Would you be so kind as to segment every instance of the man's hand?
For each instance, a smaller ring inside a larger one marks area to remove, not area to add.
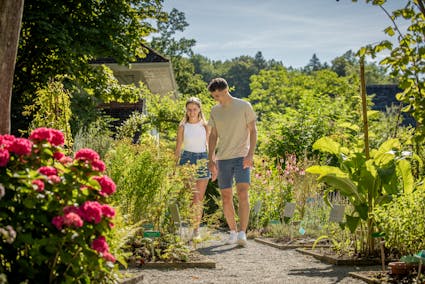
[[[251,155],[246,156],[243,160],[243,169],[248,168],[254,167],[253,166],[253,156]]]
[[[217,167],[215,162],[211,160],[209,161],[208,162],[208,169],[210,170],[211,174],[211,181],[215,181],[217,177]]]

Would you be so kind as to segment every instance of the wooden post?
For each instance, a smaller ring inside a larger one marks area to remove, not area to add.
[[[363,126],[364,137],[365,151],[365,156],[367,160],[370,158],[369,148],[368,131],[367,103],[366,94],[365,74],[364,69],[364,56],[361,56],[360,61],[360,72],[361,94],[362,104]],[[371,255],[373,251],[374,247],[374,240],[372,236],[373,224],[372,219],[368,217],[367,224],[367,246],[368,254]],[[368,211],[369,213],[373,211],[373,196],[369,188],[368,197]]]
[[[368,131],[368,124],[367,109],[366,88],[365,79],[364,62],[364,58],[363,55],[360,59],[360,73],[361,93],[362,105],[363,125],[364,139],[365,147],[365,151],[366,159],[370,158],[369,150]]]
[[[0,0],[0,134],[10,133],[11,124],[11,120],[10,116],[11,112],[11,101],[13,81],[15,65],[17,53],[19,37],[23,11],[24,0]]]

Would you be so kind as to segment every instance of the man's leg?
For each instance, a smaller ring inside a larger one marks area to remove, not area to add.
[[[236,231],[235,211],[234,209],[232,188],[226,188],[220,190],[222,199],[223,209],[224,215],[226,219],[228,225],[231,231]]]
[[[248,225],[250,209],[249,200],[249,196],[248,192],[250,184],[246,183],[237,183],[236,185],[239,203],[239,208],[238,212],[240,225],[240,231],[242,231],[246,232]]]

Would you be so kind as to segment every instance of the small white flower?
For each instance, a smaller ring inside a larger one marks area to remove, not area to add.
[[[403,157],[410,156],[412,156],[412,152],[410,151],[402,151],[401,154]]]

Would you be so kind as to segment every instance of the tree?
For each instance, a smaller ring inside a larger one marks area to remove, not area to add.
[[[425,81],[424,77],[425,69],[425,64],[422,62],[425,55],[425,0],[406,0],[403,8],[390,12],[383,7],[387,0],[364,0],[368,3],[379,6],[390,19],[392,24],[384,30],[388,36],[396,39],[396,44],[386,40],[374,45],[370,45],[363,48],[358,52],[361,57],[368,53],[374,57],[383,50],[387,50],[391,53],[379,62],[391,69],[391,75],[399,80],[399,86],[404,90],[396,96],[405,106],[404,111],[410,112],[416,121],[416,136],[419,145],[425,138]],[[397,20],[405,20],[410,24],[403,32],[397,24]],[[357,0],[352,1],[357,3]]]
[[[15,73],[15,84],[13,88],[13,98],[12,109],[13,121],[21,123],[11,127],[15,129],[26,129],[31,120],[31,116],[25,121],[21,116],[24,106],[32,104],[36,91],[45,87],[51,79],[58,75],[67,75],[77,83],[79,88],[84,89],[84,81],[97,79],[95,72],[91,72],[90,61],[96,58],[113,58],[121,64],[126,64],[137,57],[144,57],[146,52],[141,44],[147,36],[155,30],[154,26],[155,20],[163,19],[162,0],[67,0],[32,0],[25,2],[22,23],[22,28]]]
[[[321,63],[319,59],[315,53],[314,53],[308,64],[304,69],[307,73],[320,70],[325,68]]]
[[[0,111],[0,133],[10,133],[11,119],[10,115],[13,78],[16,57],[23,9],[24,0],[0,0]]]
[[[159,35],[152,38],[151,43],[150,42],[152,48],[163,53],[171,58],[178,57],[185,55],[191,56],[193,53],[192,48],[197,42],[193,39],[189,39],[183,38],[176,40],[174,36],[178,31],[183,32],[185,28],[189,25],[186,21],[184,13],[177,10],[174,7],[168,15],[166,21],[158,21],[157,28]]]

